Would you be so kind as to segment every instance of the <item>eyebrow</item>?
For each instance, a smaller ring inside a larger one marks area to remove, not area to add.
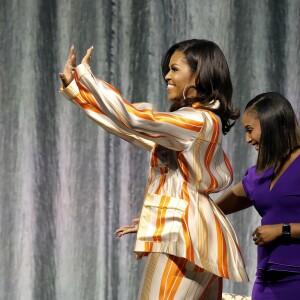
[[[168,67],[179,66],[179,65],[180,64],[174,63],[172,64]]]

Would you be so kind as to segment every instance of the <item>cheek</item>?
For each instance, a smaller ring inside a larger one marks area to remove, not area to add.
[[[256,142],[260,142],[261,136],[261,132],[257,131],[254,133],[253,134],[253,140],[254,138]]]
[[[258,142],[260,142],[261,138],[261,133],[259,133],[258,136]]]

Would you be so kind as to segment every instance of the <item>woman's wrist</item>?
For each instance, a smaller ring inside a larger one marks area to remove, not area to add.
[[[291,225],[289,223],[286,223],[282,224],[282,235],[281,235],[284,240],[286,241],[290,239],[291,237]]]

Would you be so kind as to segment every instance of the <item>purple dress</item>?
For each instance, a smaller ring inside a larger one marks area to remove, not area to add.
[[[300,154],[289,166],[277,181],[270,191],[270,186],[274,173],[274,166],[261,174],[257,174],[255,166],[248,169],[242,181],[243,186],[248,198],[252,201],[255,208],[262,218],[261,225],[277,224],[284,223],[300,223]],[[296,299],[300,299],[300,239],[292,239],[286,242],[282,239],[278,239],[266,245],[258,248],[257,278],[254,285],[252,297],[254,300],[259,299],[287,299],[287,294],[289,300]]]

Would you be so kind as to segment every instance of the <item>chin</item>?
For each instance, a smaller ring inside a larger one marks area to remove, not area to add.
[[[179,102],[183,99],[181,98],[177,98],[179,97],[175,95],[170,93],[171,94],[167,95],[168,100],[172,102]]]
[[[182,98],[180,99],[172,97],[168,97],[169,101],[173,102],[171,103],[176,103],[177,102],[178,103],[182,101],[184,99]]]

